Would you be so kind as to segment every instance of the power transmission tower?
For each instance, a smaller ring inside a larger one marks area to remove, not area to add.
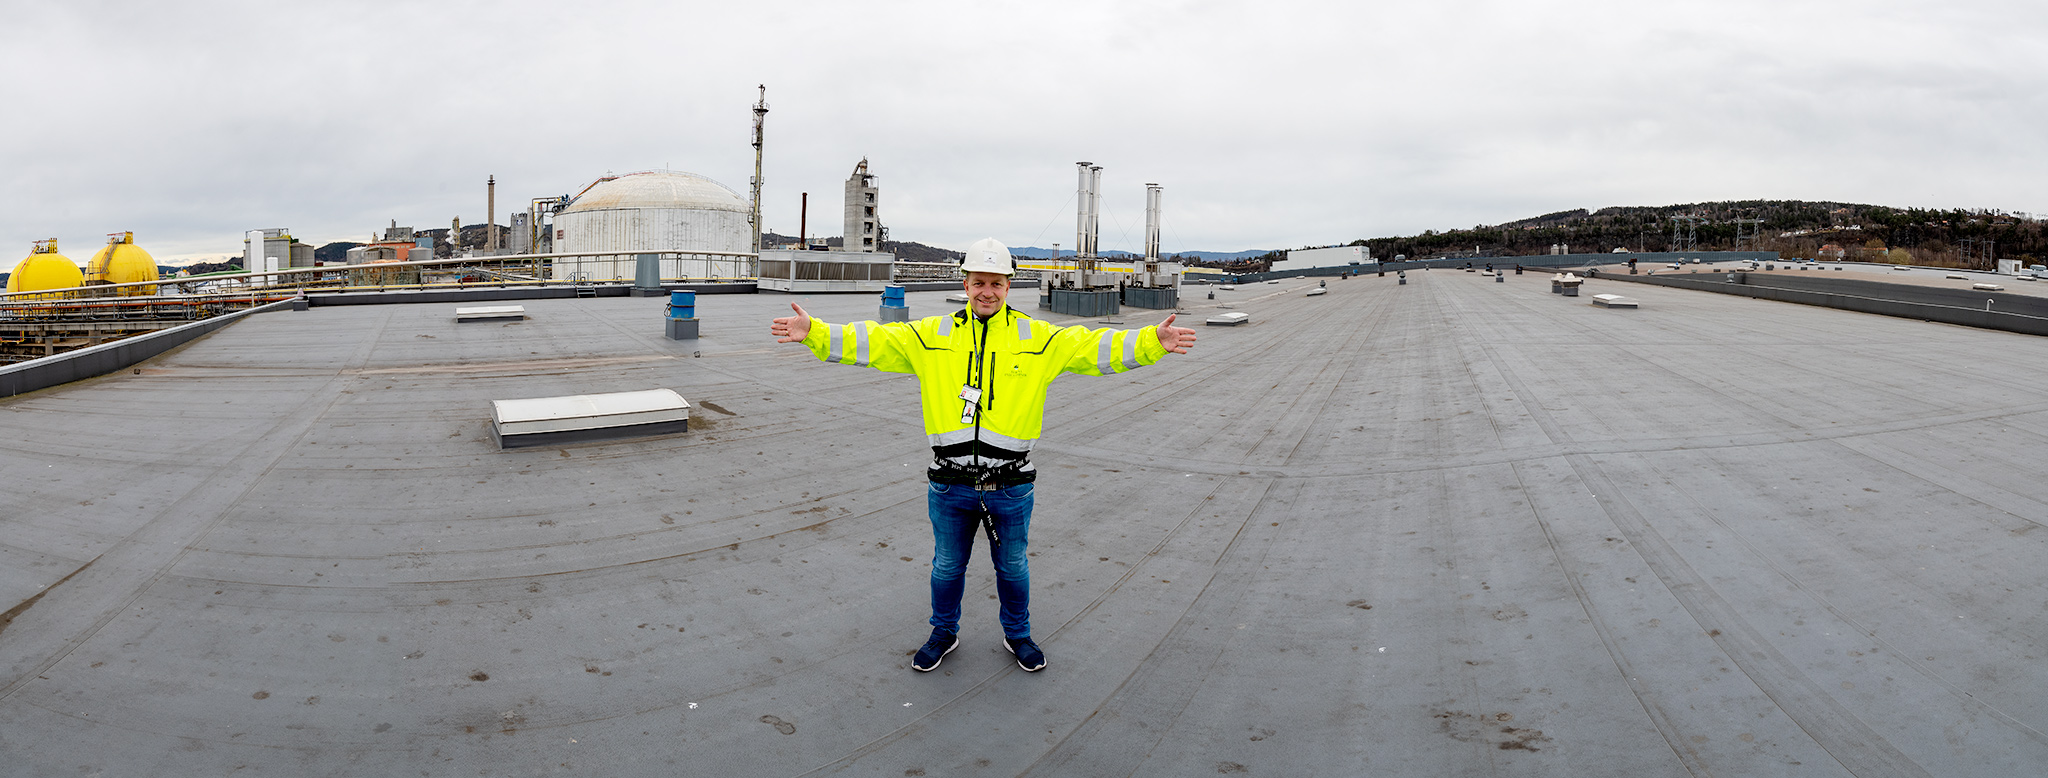
[[[1995,268],[1994,252],[1995,242],[1989,239],[1975,238],[1964,238],[1959,240],[1959,258],[1963,267],[1971,269],[1989,270]]]
[[[1734,244],[1734,250],[1739,251],[1747,250],[1751,251],[1760,250],[1762,218],[1738,218],[1733,220],[1736,227],[1736,234]]]
[[[1707,219],[1695,215],[1671,217],[1673,232],[1671,251],[1678,252],[1697,251],[1697,233],[1696,229],[1699,224],[1706,223]]]

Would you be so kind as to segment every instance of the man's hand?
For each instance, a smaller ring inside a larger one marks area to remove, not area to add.
[[[809,332],[812,320],[808,313],[793,301],[791,306],[796,315],[774,319],[771,324],[771,335],[779,337],[777,343],[801,342],[805,340]]]
[[[1171,313],[1156,329],[1157,336],[1162,346],[1168,351],[1173,353],[1186,354],[1196,341],[1197,337],[1193,329],[1171,326],[1177,316]]]

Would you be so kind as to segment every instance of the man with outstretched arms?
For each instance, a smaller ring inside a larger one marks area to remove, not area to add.
[[[1159,326],[1130,330],[1060,327],[1030,317],[1006,305],[1014,263],[1005,245],[986,238],[971,245],[962,263],[969,303],[963,310],[910,322],[881,324],[869,320],[840,326],[816,320],[793,302],[794,316],[773,319],[770,332],[782,342],[801,342],[823,361],[918,375],[924,424],[935,458],[929,469],[928,510],[935,537],[931,590],[931,636],[912,660],[913,669],[929,672],[959,645],[958,632],[966,568],[978,526],[986,526],[990,539],[1005,646],[1027,673],[1043,669],[1046,657],[1030,636],[1027,547],[1036,472],[1028,456],[1041,431],[1047,386],[1061,374],[1110,375],[1153,364],[1170,352],[1185,354],[1197,339],[1193,330],[1174,326],[1171,314]]]

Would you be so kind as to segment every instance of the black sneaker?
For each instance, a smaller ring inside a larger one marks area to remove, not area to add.
[[[1005,638],[1004,642],[1007,649],[1016,656],[1018,665],[1026,672],[1036,672],[1043,669],[1046,663],[1044,654],[1029,636],[1016,639]]]
[[[916,652],[912,663],[913,669],[922,672],[929,672],[937,668],[945,656],[957,648],[959,641],[956,633],[935,628],[927,642]]]

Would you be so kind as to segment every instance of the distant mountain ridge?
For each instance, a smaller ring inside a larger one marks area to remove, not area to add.
[[[1561,211],[1498,224],[1405,236],[1361,238],[1342,245],[1367,245],[1375,258],[1542,255],[1555,248],[1572,253],[1707,251],[1746,249],[1776,251],[1789,258],[1829,257],[1993,270],[1995,259],[2016,259],[2029,264],[2048,256],[2048,224],[2040,216],[1992,209],[1918,209],[1827,201],[1749,200],[1650,206],[1627,206]]]

